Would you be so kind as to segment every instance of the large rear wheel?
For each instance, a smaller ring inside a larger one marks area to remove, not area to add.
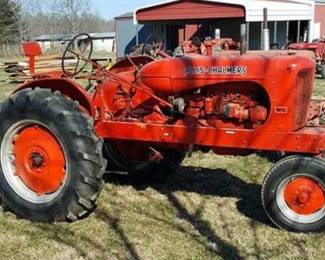
[[[73,221],[87,216],[95,207],[95,202],[102,186],[102,177],[106,164],[102,154],[102,140],[97,137],[93,129],[92,122],[88,116],[81,112],[78,105],[58,92],[53,93],[49,90],[40,89],[30,90],[22,90],[8,99],[0,106],[0,140],[1,144],[0,159],[1,163],[0,172],[0,195],[3,205],[21,217],[40,222],[50,222],[66,220]]]
[[[262,200],[265,211],[274,224],[281,228],[296,232],[317,232],[325,230],[325,162],[320,159],[298,156],[289,156],[274,165],[266,177],[262,187]]]

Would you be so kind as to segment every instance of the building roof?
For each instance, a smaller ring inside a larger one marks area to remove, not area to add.
[[[90,36],[94,39],[98,39],[111,38],[115,38],[115,32],[107,32],[103,33],[90,33]]]
[[[41,35],[35,38],[34,40],[39,41],[57,41],[65,39],[68,36],[62,35],[51,35],[43,34],[45,35]]]
[[[126,13],[125,13],[119,16],[115,17],[115,19],[120,19],[133,18],[133,13],[132,12],[128,12]]]
[[[243,6],[245,9],[246,22],[258,22],[263,21],[263,9],[266,8],[268,9],[268,19],[271,21],[279,21],[302,20],[314,20],[314,0],[200,0],[203,2],[218,3],[236,5]],[[135,23],[138,23],[136,14],[140,11],[143,11],[147,9],[158,8],[167,4],[171,4],[184,0],[172,0],[170,1],[160,2],[156,4],[144,6],[144,7],[136,9],[134,13],[134,17]]]

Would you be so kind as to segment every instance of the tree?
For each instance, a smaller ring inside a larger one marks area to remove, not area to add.
[[[19,38],[19,24],[20,6],[18,3],[11,0],[0,0],[0,44],[11,42],[16,42]]]
[[[53,7],[53,0],[17,0],[21,5],[21,9],[19,23],[20,38],[23,41],[34,39],[34,38],[43,34],[47,34],[52,35],[57,34],[57,28],[61,28],[58,24],[54,24],[57,19],[54,19],[54,15],[51,10]]]
[[[30,40],[44,34],[54,37],[60,35],[71,35],[83,32],[88,33],[114,31],[114,21],[108,21],[102,18],[97,14],[92,11],[91,1],[87,0],[17,0],[21,5],[21,9],[19,23],[20,39],[23,41]]]
[[[84,13],[80,18],[80,25],[79,32],[85,32],[90,33],[99,32],[97,33],[103,32],[107,32],[114,31],[115,27],[114,25],[114,21],[108,21],[102,18],[97,14]]]
[[[54,12],[59,19],[65,24],[65,28],[67,28],[69,33],[76,34],[80,32],[81,26],[81,20],[82,16],[83,16],[91,11],[91,7],[90,2],[89,0],[56,0],[54,3]]]

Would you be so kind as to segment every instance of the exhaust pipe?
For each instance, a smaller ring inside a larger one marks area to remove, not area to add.
[[[220,39],[221,37],[221,31],[218,27],[216,30],[215,28],[215,39]]]
[[[268,12],[267,8],[264,8],[263,11],[263,24],[262,41],[262,46],[263,50],[268,51],[270,50],[270,30],[268,28]]]
[[[240,31],[240,54],[242,55],[246,54],[247,50],[247,25],[245,24],[241,24]]]

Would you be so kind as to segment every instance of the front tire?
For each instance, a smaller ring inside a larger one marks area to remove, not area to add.
[[[266,177],[263,184],[261,193],[263,206],[271,221],[280,228],[295,232],[319,232],[325,230],[325,164],[324,160],[300,156],[289,156],[274,165]]]
[[[95,209],[95,203],[102,187],[102,176],[107,162],[102,157],[102,140],[96,136],[90,117],[81,112],[78,105],[58,92],[54,93],[46,89],[27,89],[16,93],[1,104],[0,111],[0,140],[1,144],[0,195],[3,206],[14,212],[17,216],[39,222],[74,221],[87,216]]]
[[[276,151],[274,152],[262,152],[258,154],[260,157],[265,158],[270,162],[273,163],[275,163],[279,161],[285,157],[287,156],[284,152]]]

